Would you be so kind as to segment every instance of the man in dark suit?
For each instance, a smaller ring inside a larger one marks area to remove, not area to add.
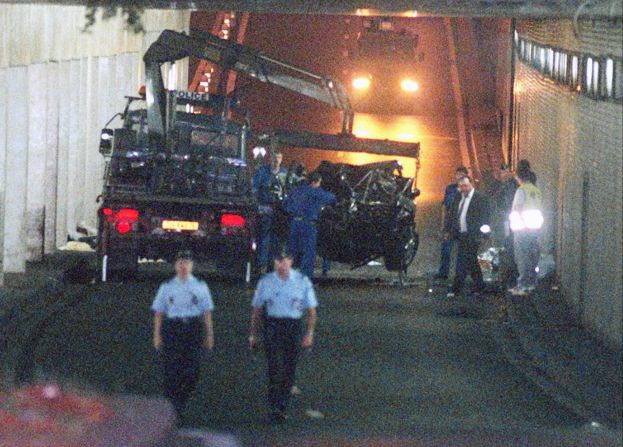
[[[446,220],[443,237],[456,239],[458,243],[458,257],[464,268],[455,275],[451,291],[447,297],[453,297],[462,292],[467,274],[471,275],[473,282],[472,292],[481,293],[484,287],[482,272],[478,263],[477,252],[483,237],[488,237],[490,230],[489,222],[490,214],[488,200],[485,195],[480,193],[474,189],[472,181],[468,176],[464,176],[458,182],[460,194],[456,196],[449,210],[450,214]]]

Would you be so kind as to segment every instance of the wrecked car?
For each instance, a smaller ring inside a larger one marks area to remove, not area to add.
[[[319,220],[318,253],[323,258],[342,263],[349,264],[354,268],[360,267],[382,257],[387,270],[405,273],[415,257],[419,243],[415,220],[415,199],[419,194],[419,190],[414,187],[414,178],[403,177],[401,163],[395,160],[361,165],[354,165],[324,161],[319,165],[318,170],[323,178],[323,188],[335,194],[337,198],[337,203],[324,209]]]

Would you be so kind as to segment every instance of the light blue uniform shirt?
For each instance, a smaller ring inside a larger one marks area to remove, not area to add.
[[[259,282],[252,301],[252,306],[258,308],[266,306],[266,316],[273,318],[285,318],[300,319],[306,309],[318,307],[316,296],[311,281],[303,274],[296,270],[292,269],[287,280],[282,280],[276,272],[269,273],[262,278]]]
[[[185,283],[176,277],[162,284],[159,289],[152,305],[152,311],[164,313],[169,318],[190,318],[199,316],[208,311],[212,311],[214,307],[210,291],[206,283],[198,279],[191,275]]]

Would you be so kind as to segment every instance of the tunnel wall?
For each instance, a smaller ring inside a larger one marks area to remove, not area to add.
[[[527,158],[531,163],[538,177],[538,185],[543,194],[545,221],[542,244],[543,252],[554,254],[557,262],[557,273],[566,298],[586,325],[612,345],[620,348],[622,343],[621,317],[622,313],[622,184],[623,108],[620,100],[593,99],[552,81],[530,66],[517,60],[517,72],[515,86],[515,147],[517,159]],[[519,36],[541,44],[578,52],[621,59],[623,38],[620,21],[616,23],[601,21],[579,23],[579,37],[574,37],[572,21],[520,21],[517,25]],[[615,88],[621,88],[620,77]]]
[[[0,5],[0,258],[3,272],[24,272],[25,260],[34,260],[66,243],[68,235],[75,235],[76,224],[96,227],[96,198],[101,191],[104,162],[98,151],[100,131],[114,113],[122,111],[125,103],[124,95],[135,95],[142,82],[142,53],[164,28],[188,30],[190,12],[147,10],[143,15],[144,33],[136,34],[126,29],[122,19],[114,18],[104,21],[100,20],[87,32],[83,32],[86,9],[82,7],[31,5]],[[187,62],[177,63],[177,79],[185,83],[187,79]]]

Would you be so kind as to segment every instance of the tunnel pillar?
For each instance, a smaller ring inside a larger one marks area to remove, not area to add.
[[[28,90],[28,68],[24,66],[9,67],[6,71],[6,82],[2,85],[6,87],[6,123],[6,133],[4,173],[4,182],[5,188],[3,214],[3,251],[2,255],[3,265],[3,272],[25,272],[26,251],[25,234],[23,223],[25,219],[27,191],[28,144],[29,112],[28,101],[23,97]]]
[[[8,93],[6,88],[7,78],[8,75],[5,70],[0,70],[0,287],[2,287],[4,278],[3,274],[4,270],[3,266],[4,238],[2,236],[4,233],[5,195],[6,186],[5,181],[6,145],[7,121],[6,123],[7,107],[7,95]]]
[[[45,129],[46,151],[44,177],[44,205],[43,250],[45,254],[53,252],[56,248],[56,220],[58,203],[56,199],[57,197],[59,134],[59,126],[48,124]],[[59,123],[59,82],[62,78],[59,75],[59,63],[54,62],[47,64],[47,78],[46,82],[47,96],[47,105],[46,110],[47,116],[47,120],[52,123]]]
[[[47,77],[47,64],[39,63],[28,67],[27,105],[28,109],[28,129],[27,142],[28,146],[27,159],[26,209],[24,218],[26,254],[26,260],[40,260],[43,254],[45,193],[45,185],[46,161],[47,143],[46,139],[47,127],[47,89],[37,87],[41,84],[45,85]]]

